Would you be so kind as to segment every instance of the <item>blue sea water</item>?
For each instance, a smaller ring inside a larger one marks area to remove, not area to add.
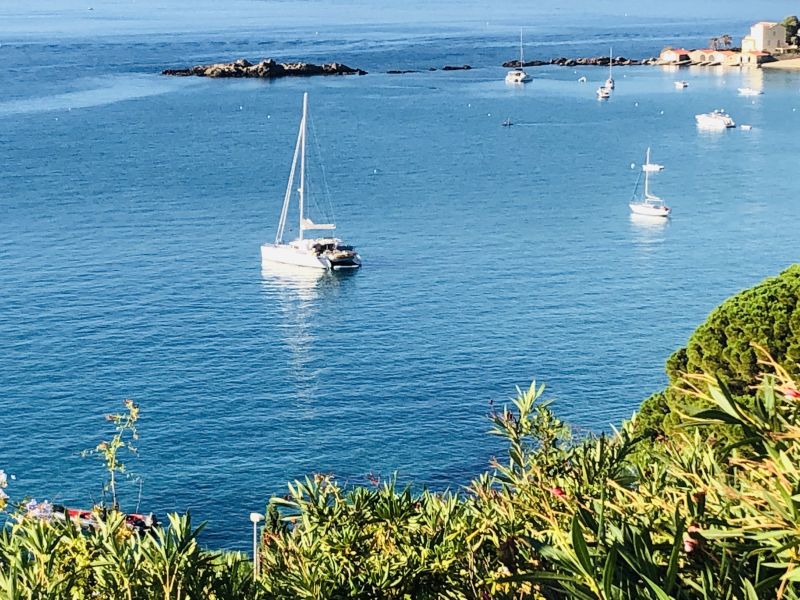
[[[99,496],[103,470],[79,453],[110,433],[103,417],[129,397],[142,405],[140,456],[130,467],[143,476],[141,510],[188,510],[209,524],[204,538],[210,546],[246,547],[250,512],[284,491],[286,481],[318,470],[357,484],[374,472],[437,488],[465,486],[502,447],[486,434],[488,402],[503,403],[533,379],[546,382],[558,413],[580,431],[606,429],[632,413],[644,397],[664,385],[663,362],[715,305],[731,294],[778,272],[797,258],[796,142],[800,124],[800,77],[780,72],[639,67],[616,69],[617,89],[609,102],[597,102],[593,91],[606,76],[605,69],[536,67],[531,85],[508,88],[500,63],[516,56],[516,28],[509,23],[480,30],[451,26],[336,26],[295,29],[105,36],[9,36],[0,46],[0,466],[16,475],[9,492],[84,506]],[[364,257],[364,269],[352,275],[312,278],[261,272],[258,245],[273,238],[305,91],[309,91],[314,128],[340,231]],[[722,26],[676,21],[597,28],[540,22],[526,28],[526,57],[602,55],[611,44],[619,55],[649,57],[668,43],[699,47]],[[160,77],[159,69],[241,57],[340,61],[370,71],[368,76],[274,81],[218,81]],[[646,147],[666,169],[653,178],[654,190],[674,208],[666,223],[633,221],[627,206]],[[698,132],[693,115],[722,106],[752,131]],[[765,95],[748,99],[735,94],[741,86],[763,87]],[[471,71],[427,72],[429,67],[467,63]],[[419,74],[387,75],[388,69],[420,69]],[[743,32],[746,23],[733,20],[724,28]],[[674,90],[674,79],[688,79],[688,89]],[[126,490],[126,503],[136,503],[137,489]]]

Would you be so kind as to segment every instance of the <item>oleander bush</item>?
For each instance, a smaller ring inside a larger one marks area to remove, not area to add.
[[[168,524],[144,534],[130,528],[115,506],[97,512],[97,527],[82,529],[71,521],[55,520],[47,503],[8,506],[7,523],[0,533],[0,600],[105,598],[116,599],[394,599],[535,600],[800,599],[800,396],[796,358],[798,318],[790,298],[800,274],[797,267],[718,308],[686,347],[686,372],[672,382],[681,400],[669,409],[670,426],[654,439],[635,417],[610,434],[575,438],[545,399],[542,385],[520,391],[511,404],[490,413],[491,433],[503,440],[506,452],[466,488],[449,492],[415,491],[392,480],[350,488],[323,474],[290,484],[287,495],[270,500],[260,546],[260,576],[256,578],[247,555],[203,549],[189,516],[170,515]],[[14,491],[0,471],[0,510]],[[764,343],[741,347],[735,331]],[[106,466],[122,473],[117,457],[103,456]],[[714,345],[725,335],[733,347]],[[642,417],[657,420],[644,404]],[[723,359],[710,358],[713,347]]]

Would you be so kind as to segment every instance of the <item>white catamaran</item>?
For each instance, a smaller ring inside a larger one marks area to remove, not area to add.
[[[646,161],[642,166],[642,170],[645,179],[643,197],[636,199],[636,191],[641,175],[641,173],[637,182],[634,192],[634,198],[629,204],[630,210],[635,214],[653,217],[668,217],[671,211],[671,209],[665,205],[662,199],[650,193],[649,186],[649,177],[651,172],[657,172],[663,169],[662,165],[650,162],[650,148],[647,148]]]
[[[335,230],[335,224],[316,224],[304,215],[306,184],[306,138],[308,111],[308,93],[303,94],[303,111],[283,206],[274,243],[266,243],[261,246],[262,265],[278,263],[311,268],[332,270],[355,269],[361,267],[361,258],[351,246],[343,245],[340,239],[333,237],[305,238],[303,232],[311,230]],[[299,158],[300,165],[300,181],[298,189],[299,213],[299,231],[298,238],[288,243],[283,242],[283,237],[287,216],[293,193],[294,179]]]
[[[520,53],[519,66],[509,71],[506,75],[505,82],[509,84],[518,84],[530,82],[532,77],[523,70],[524,62],[522,38],[522,30],[520,30]]]

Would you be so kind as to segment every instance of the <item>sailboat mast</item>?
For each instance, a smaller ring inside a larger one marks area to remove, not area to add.
[[[521,28],[520,33],[520,62],[519,67],[522,68],[524,67],[523,46],[523,33]]]
[[[645,186],[644,184],[645,199],[648,199],[650,195],[649,192],[649,178],[650,152],[650,148],[648,147],[646,155],[645,168],[644,166],[645,176]]]
[[[610,47],[610,51],[609,58],[610,58],[609,63],[609,79],[613,78],[612,77],[612,73],[613,53],[613,48]]]
[[[303,240],[304,201],[305,181],[306,140],[307,118],[307,111],[308,93],[305,91],[303,98],[303,114],[301,122],[301,151],[299,201],[299,239]]]
[[[284,201],[278,226],[275,241],[276,244],[280,244],[283,238],[289,206],[292,197],[294,180],[303,134],[302,120],[299,128],[289,177],[285,194]]]

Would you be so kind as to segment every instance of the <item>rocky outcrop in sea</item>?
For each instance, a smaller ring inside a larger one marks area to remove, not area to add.
[[[552,65],[571,67],[578,66],[608,66],[610,62],[614,66],[630,66],[652,64],[655,62],[656,58],[641,59],[630,59],[623,57],[614,57],[612,62],[608,57],[587,57],[575,58],[559,57],[546,61],[536,60],[524,61],[522,67]],[[509,60],[501,65],[506,68],[516,68],[520,67],[520,60]]]
[[[162,75],[178,76],[193,76],[219,78],[260,78],[269,79],[292,76],[347,75],[353,74],[364,75],[366,71],[355,69],[343,64],[334,62],[320,65],[300,62],[294,63],[279,63],[270,58],[254,64],[243,58],[230,63],[219,63],[207,65],[201,65],[180,69],[166,69],[162,71]]]

